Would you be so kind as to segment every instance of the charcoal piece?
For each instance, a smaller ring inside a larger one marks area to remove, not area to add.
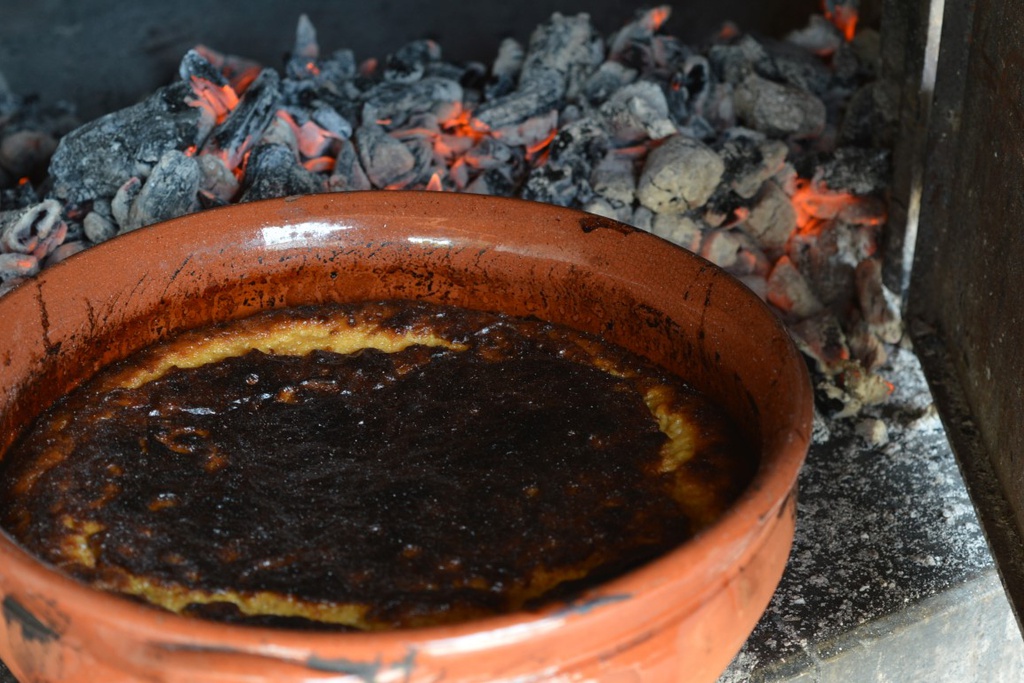
[[[306,14],[300,14],[297,24],[294,43],[285,67],[286,77],[294,79],[302,79],[314,77],[320,73],[317,63],[320,51],[318,43],[316,30],[313,24]]]
[[[590,103],[596,106],[606,101],[617,91],[636,80],[638,73],[635,69],[631,69],[620,62],[612,61],[605,61],[589,76],[583,87],[582,94]]]
[[[824,129],[826,121],[826,109],[824,103],[811,93],[796,87],[773,82],[751,73],[735,90],[734,99],[738,119],[746,125],[771,137],[800,139],[818,136]]]
[[[536,76],[526,85],[505,96],[482,104],[474,113],[474,125],[482,126],[486,130],[499,130],[512,127],[538,116],[546,116],[557,112],[563,102],[561,94],[562,88],[560,79],[556,75]]]
[[[636,198],[637,178],[633,160],[612,150],[606,153],[603,159],[594,166],[590,176],[590,182],[595,192],[609,202],[614,209],[624,208],[631,211]]]
[[[3,136],[0,145],[0,165],[15,178],[32,178],[39,179],[45,174],[46,168],[57,146],[57,140],[46,131],[22,130]]]
[[[133,177],[128,180],[118,189],[111,200],[111,212],[113,217],[120,226],[124,226],[128,224],[131,207],[136,197],[141,190],[143,181],[137,177]]]
[[[191,91],[184,83],[163,87],[141,103],[113,112],[71,131],[61,139],[51,161],[49,171],[53,178],[53,195],[69,203],[80,203],[99,197],[110,197],[131,177],[147,172],[167,150],[183,150],[195,144],[200,111],[187,105],[185,97]]]
[[[633,211],[632,216],[628,223],[634,227],[647,232],[651,232],[655,214],[649,208],[642,206],[638,206]]]
[[[867,84],[853,94],[844,110],[838,133],[837,145],[845,146],[882,147],[893,148],[897,133],[899,120],[899,89],[895,84],[882,80]]]
[[[24,254],[32,254],[40,259],[61,243],[66,235],[67,227],[63,220],[61,203],[54,199],[47,199],[38,204],[18,210],[10,211],[0,214],[0,251]]]
[[[863,259],[855,268],[855,280],[858,306],[864,321],[871,332],[887,343],[894,344],[899,342],[903,335],[899,298],[884,286],[882,279],[882,263],[877,257]]]
[[[855,269],[863,257],[853,245],[857,237],[856,228],[834,220],[823,224],[817,234],[795,233],[787,245],[788,256],[809,281],[818,298],[830,309],[838,313],[844,313],[852,308],[856,299],[855,278]]]
[[[707,228],[697,220],[684,214],[654,214],[648,231],[658,236],[682,247],[695,252],[699,249],[703,233]]]
[[[439,44],[429,39],[419,39],[406,44],[385,59],[382,74],[383,81],[408,84],[416,81],[423,77],[428,66],[441,60],[441,48]]]
[[[352,81],[357,75],[358,67],[354,52],[350,49],[341,49],[332,53],[330,57],[320,61],[321,80],[337,85]]]
[[[620,88],[599,108],[611,136],[621,145],[633,144],[646,139],[659,140],[677,132],[675,124],[669,117],[668,103],[660,86],[650,81],[640,80]]]
[[[310,119],[319,126],[324,129],[343,139],[351,138],[353,130],[352,124],[332,106],[323,102],[318,102],[310,115]]]
[[[197,158],[201,174],[200,189],[221,202],[226,203],[231,201],[237,193],[239,188],[239,183],[235,175],[230,171],[219,157],[214,155],[201,155]]]
[[[712,149],[697,140],[680,135],[676,135],[666,139],[664,143],[649,153],[638,183],[638,198],[643,205],[657,213],[682,213],[704,205],[715,190],[724,172],[724,162]]]
[[[761,44],[765,52],[752,64],[757,74],[769,80],[790,85],[809,92],[819,97],[823,97],[829,88],[834,77],[834,72],[814,53],[787,42],[765,40]]]
[[[639,11],[634,20],[616,31],[608,41],[608,58],[645,72],[660,61],[655,55],[657,51],[655,33],[671,14],[671,6],[663,5],[650,9]]]
[[[246,165],[241,197],[238,202],[246,202],[270,198],[319,193],[324,191],[324,182],[319,176],[306,170],[299,162],[294,153],[287,146],[264,144],[253,148]]]
[[[610,145],[608,133],[596,117],[586,117],[565,126],[556,134],[549,146],[549,164],[562,167],[572,167],[575,178],[589,180],[592,170],[604,159]]]
[[[707,57],[717,80],[735,86],[739,85],[754,72],[754,65],[759,62],[768,59],[767,51],[753,36],[746,35],[731,44],[713,46],[708,50]]]
[[[525,57],[525,50],[521,43],[512,38],[504,38],[500,44],[497,55],[491,67],[491,81],[485,88],[486,99],[493,99],[504,96],[515,89]]]
[[[279,88],[280,79],[276,71],[265,68],[250,86],[224,121],[213,130],[210,136],[202,146],[202,153],[219,155],[229,169],[237,168],[245,155],[259,140],[263,132],[273,119],[281,100]]]
[[[13,253],[0,253],[0,294],[5,293],[15,284],[38,273],[40,268],[39,259],[31,254]]]
[[[366,93],[362,114],[362,122],[374,122],[392,129],[404,127],[412,116],[423,114],[432,114],[439,120],[444,121],[454,117],[461,109],[463,89],[457,81],[441,78],[425,78],[409,84],[382,82]]]
[[[12,187],[0,191],[0,210],[6,211],[24,208],[40,202],[42,198],[39,193],[31,182],[14,182],[12,179]],[[0,169],[0,176],[3,175],[2,169]]]
[[[713,86],[711,68],[707,58],[701,55],[689,55],[670,76],[665,89],[665,94],[671,116],[680,124],[688,122],[692,114],[702,111],[711,95]]]
[[[835,191],[843,191],[858,195],[864,195],[882,191],[888,187],[891,175],[890,154],[889,149],[852,147],[840,147],[831,154],[829,159],[823,162],[814,173],[813,181]]]
[[[47,255],[40,267],[44,269],[62,261],[69,257],[86,249],[89,245],[79,239],[72,241],[66,241],[57,247]]]
[[[557,110],[553,109],[510,125],[491,129],[490,134],[509,145],[530,148],[535,154],[552,135],[558,126],[559,115]]]
[[[357,129],[354,140],[357,147],[361,164],[373,186],[380,189],[388,187],[411,173],[417,164],[417,159],[408,147],[386,133],[383,128],[372,123],[367,123]]]
[[[754,133],[750,135],[734,135],[723,143],[719,152],[725,163],[725,181],[733,192],[745,199],[751,199],[760,191],[765,182],[778,173],[784,165],[788,151],[786,144],[780,141],[765,139],[762,135]]]
[[[807,26],[802,29],[795,30],[786,35],[785,40],[811,53],[823,55],[832,55],[845,40],[839,29],[821,14],[812,14],[809,18]]]
[[[515,153],[512,147],[499,140],[488,136],[483,138],[475,145],[465,152],[462,158],[467,165],[475,169],[486,169],[503,166],[515,162]]]
[[[289,147],[294,153],[298,154],[299,148],[299,142],[296,135],[296,127],[287,120],[286,114],[290,114],[292,108],[282,107],[261,134],[258,144],[279,144]],[[209,157],[220,158],[211,154],[203,154],[199,157]],[[227,168],[222,160],[221,165]]]
[[[196,79],[208,82],[213,85],[219,87],[229,86],[229,82],[222,72],[208,59],[207,55],[197,49],[189,49],[179,63],[178,74],[182,81],[192,84]]]
[[[567,207],[577,204],[583,204],[593,198],[593,193],[585,177],[580,177],[574,173],[572,166],[560,167],[549,163],[531,171],[519,195],[524,199]]]
[[[797,215],[790,196],[774,181],[765,182],[752,207],[746,221],[742,225],[743,230],[754,239],[761,248],[770,253],[781,253],[797,224]]]
[[[486,170],[481,175],[486,181],[492,195],[508,197],[514,196],[518,191],[525,179],[526,172],[523,168],[515,169],[508,167],[500,167]]]
[[[519,88],[528,87],[535,79],[550,80],[557,85],[557,98],[572,97],[578,94],[589,75],[604,61],[603,42],[592,26],[588,15],[583,14],[567,17],[555,11],[548,22],[538,26],[531,35],[527,51],[520,74]]]
[[[327,187],[331,191],[356,191],[371,190],[372,186],[359,160],[359,156],[351,140],[343,140],[332,173],[328,181]]]
[[[506,167],[495,167],[487,170],[477,176],[472,182],[467,185],[466,191],[472,193],[506,197],[518,196],[517,192],[522,183],[521,172],[514,172]]]
[[[98,244],[110,239],[118,234],[118,227],[112,218],[93,211],[86,215],[83,221],[84,235],[92,244]]]
[[[824,304],[819,300],[810,283],[806,278],[788,257],[783,256],[775,264],[767,280],[767,300],[778,309],[790,317],[799,320],[815,316],[824,311]]]
[[[126,222],[121,225],[122,232],[126,232],[162,221],[191,213],[199,209],[197,194],[202,180],[202,172],[196,158],[175,150],[170,150],[164,154],[142,186],[131,205]]]

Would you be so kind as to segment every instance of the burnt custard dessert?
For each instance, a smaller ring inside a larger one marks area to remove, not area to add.
[[[178,336],[103,371],[41,416],[2,459],[1,524],[28,550],[83,582],[181,614],[237,623],[313,628],[377,630],[447,623],[534,607],[626,571],[683,542],[720,516],[750,480],[757,460],[723,414],[678,378],[599,338],[541,321],[419,303],[391,301],[280,310]]]

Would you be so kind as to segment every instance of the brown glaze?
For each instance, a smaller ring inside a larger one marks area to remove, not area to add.
[[[751,485],[718,522],[662,557],[569,600],[532,613],[517,613],[449,626],[376,634],[315,634],[207,623],[168,614],[87,588],[34,559],[6,537],[0,537],[0,583],[5,619],[0,621],[0,656],[22,680],[303,681],[346,673],[354,680],[471,680],[563,676],[597,680],[675,681],[684,670],[690,681],[714,681],[734,655],[766,606],[785,564],[793,534],[794,486],[810,438],[811,394],[805,368],[781,324],[749,290],[707,262],[642,231],[589,229],[579,212],[520,201],[437,193],[355,193],[277,200],[210,211],[124,235],[61,263],[0,299],[0,448],[5,448],[34,416],[98,369],[179,331],[280,306],[395,298],[431,301],[538,318],[596,333],[680,376],[721,405],[762,455]]]

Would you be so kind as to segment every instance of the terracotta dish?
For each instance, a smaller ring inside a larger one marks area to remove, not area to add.
[[[377,633],[331,634],[229,625],[180,617],[81,585],[37,560],[0,533],[0,657],[21,681],[437,681],[558,680],[643,681],[715,681],[760,618],[782,574],[793,537],[796,478],[810,440],[812,401],[806,369],[783,327],[757,297],[717,267],[652,235],[594,215],[530,202],[441,193],[370,192],[271,200],[203,212],[124,235],[68,259],[0,299],[0,453],[34,416],[98,369],[148,344],[187,329],[264,310],[299,304],[396,298],[421,300],[537,317],[598,334],[677,373],[722,405],[762,452],[755,481],[719,522],[667,555],[572,599],[542,609],[444,626]]]

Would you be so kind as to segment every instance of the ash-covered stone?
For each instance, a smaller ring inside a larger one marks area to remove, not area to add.
[[[657,213],[681,213],[704,205],[713,193],[724,173],[724,163],[719,155],[710,148],[697,140],[680,135],[676,135],[666,139],[664,143],[649,153],[638,183],[638,198],[642,205]]]
[[[167,150],[182,151],[195,144],[199,112],[185,102],[185,97],[190,91],[184,83],[176,83],[161,89],[142,102],[99,118],[69,133],[61,139],[50,163],[49,171],[55,197],[69,203],[81,203],[96,198],[113,196],[120,186],[133,176],[146,175]]]

